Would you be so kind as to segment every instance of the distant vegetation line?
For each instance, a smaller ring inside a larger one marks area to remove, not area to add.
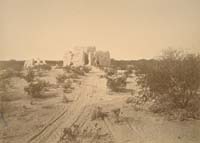
[[[157,60],[153,59],[148,59],[150,60],[145,59],[133,60],[118,60],[112,59],[111,62],[111,66],[116,67],[120,68],[119,67],[123,70],[124,70],[128,67],[127,66],[131,65],[135,66],[139,66],[144,65],[145,66],[146,65],[153,64],[157,62]]]
[[[126,69],[127,66],[131,65],[136,66],[143,65],[147,65],[151,64],[156,63],[156,60],[154,59],[146,60],[148,59],[132,60],[121,60],[111,59],[111,66],[114,67],[120,67],[122,69]],[[0,63],[0,69],[4,69],[11,68],[17,70],[18,70],[22,69],[24,64],[25,60],[9,60],[5,61],[1,60]],[[61,66],[63,65],[63,61],[61,60],[45,60],[48,65],[53,66],[57,66],[55,65]]]
[[[0,69],[6,69],[11,68],[15,70],[21,70],[23,68],[25,60],[9,60],[5,61],[7,60],[2,61],[4,60],[0,61]],[[51,66],[55,66],[57,65],[61,66],[63,65],[63,61],[59,60],[46,60],[46,63]]]

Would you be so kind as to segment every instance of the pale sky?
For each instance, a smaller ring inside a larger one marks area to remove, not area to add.
[[[59,60],[63,58],[65,49],[77,46],[95,46],[100,50],[109,50],[112,58],[119,59],[129,59],[152,58],[158,55],[161,49],[169,47],[189,49],[197,51],[200,51],[200,0],[0,0],[0,60],[15,59],[29,59],[35,57],[39,57],[43,59],[52,59]]]

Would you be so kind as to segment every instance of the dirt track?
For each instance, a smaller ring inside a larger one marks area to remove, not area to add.
[[[44,142],[53,143],[58,142],[62,134],[63,128],[72,126],[75,124],[79,125],[80,127],[84,125],[90,118],[91,113],[94,108],[93,109],[95,102],[100,98],[97,98],[99,93],[103,93],[102,92],[100,85],[102,85],[103,84],[98,84],[99,80],[98,74],[95,73],[91,73],[81,86],[77,88],[76,89],[73,94],[78,96],[77,97],[70,106],[65,109],[47,124],[42,130],[37,133],[26,142],[29,143],[46,143]],[[97,90],[101,90],[101,92],[99,91]]]
[[[125,101],[129,95],[129,93],[112,93],[111,96],[106,87],[106,80],[99,76],[104,73],[94,67],[93,71],[81,79],[82,84],[76,86],[74,91],[66,96],[73,96],[73,101],[67,104],[61,103],[61,96],[56,98],[42,100],[29,108],[27,104],[28,116],[23,116],[23,121],[19,120],[13,121],[13,124],[10,123],[10,130],[15,130],[8,133],[18,133],[19,135],[9,135],[2,138],[0,136],[0,141],[5,141],[5,143],[56,143],[70,143],[61,140],[65,128],[73,127],[73,125],[78,125],[81,132],[88,130],[87,135],[82,135],[79,137],[79,141],[72,143],[161,143],[159,142],[168,143],[199,143],[200,135],[199,121],[177,122],[163,120],[163,118],[161,117],[145,111],[135,111],[134,108],[126,104]],[[98,120],[92,121],[91,119],[92,113],[99,105],[109,115],[103,120]],[[113,115],[111,110],[119,107],[122,110],[120,123],[116,123],[116,119]],[[101,130],[97,138],[96,135],[97,130],[96,124]],[[35,123],[43,125],[38,129]],[[26,118],[30,120],[24,125]],[[16,130],[21,126],[23,130]],[[16,128],[13,127],[17,121]],[[41,122],[37,119],[41,119]],[[15,118],[11,116],[10,118]]]
[[[71,127],[75,124],[82,128],[81,130],[82,130],[87,127],[92,128],[91,125],[91,114],[95,107],[102,104],[109,103],[113,100],[120,98],[118,97],[112,97],[112,98],[107,95],[107,91],[105,81],[105,79],[100,79],[99,76],[103,73],[99,70],[95,69],[94,72],[89,75],[80,87],[75,90],[73,94],[78,96],[77,97],[69,107],[67,107],[53,119],[40,131],[31,137],[27,142],[28,143],[57,143],[62,135],[63,129],[67,127]],[[120,126],[115,124],[115,121],[111,118],[107,117],[103,122],[102,120],[103,126],[101,123],[101,125],[107,133],[108,134],[111,141],[116,143],[127,142],[134,140],[134,142],[138,142],[141,141],[141,137],[137,135],[136,137],[134,134],[138,134],[138,131],[131,125],[127,121],[125,126]],[[123,132],[124,132],[128,133],[125,137]]]
[[[75,124],[80,126],[80,130],[89,129],[94,130],[94,124],[97,123],[102,128],[102,132],[106,135],[102,138],[96,140],[93,136],[88,139],[82,138],[80,142],[85,143],[97,143],[95,142],[104,143],[147,143],[151,142],[154,143],[158,143],[162,141],[168,143],[188,143],[199,142],[196,135],[194,139],[191,135],[200,133],[199,128],[194,131],[191,126],[181,131],[178,129],[185,125],[180,125],[163,121],[159,118],[153,116],[145,112],[136,112],[131,110],[130,114],[128,113],[123,113],[126,115],[122,115],[124,120],[120,123],[116,123],[114,117],[109,113],[109,116],[102,121],[91,121],[91,114],[96,106],[100,106],[104,108],[108,112],[112,109],[118,107],[122,109],[123,108],[124,112],[130,111],[125,107],[124,100],[126,97],[123,96],[109,95],[106,87],[106,83],[105,79],[100,79],[99,76],[103,73],[99,70],[94,68],[93,72],[84,79],[81,85],[74,90],[74,95],[76,97],[72,104],[69,106],[59,114],[40,131],[30,138],[26,143],[58,143],[62,135],[63,129],[67,127],[71,127]],[[170,128],[171,127],[174,131],[174,133]]]

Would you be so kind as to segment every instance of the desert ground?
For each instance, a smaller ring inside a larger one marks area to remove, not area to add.
[[[200,120],[179,121],[173,120],[168,120],[162,116],[152,113],[147,110],[140,108],[131,104],[126,103],[127,98],[135,95],[128,92],[111,92],[106,86],[106,79],[101,77],[104,73],[100,69],[93,67],[91,72],[73,82],[73,90],[68,93],[64,93],[61,87],[57,86],[50,89],[52,96],[45,98],[31,98],[24,92],[24,88],[27,84],[25,80],[16,77],[12,79],[13,87],[10,93],[15,95],[13,100],[8,102],[9,105],[5,113],[5,121],[0,118],[0,142],[3,143],[162,143],[199,143],[200,139]],[[56,84],[56,75],[63,72],[61,69],[53,69],[48,72],[42,78],[53,84]],[[135,94],[137,94],[137,87],[135,83],[134,74],[132,79],[130,77],[127,87],[135,90]],[[63,101],[66,96],[69,102]],[[119,110],[119,117],[115,113]]]

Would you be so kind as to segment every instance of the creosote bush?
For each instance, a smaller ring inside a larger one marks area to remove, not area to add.
[[[91,70],[91,68],[87,66],[67,66],[63,68],[64,71],[68,73],[72,73],[76,74],[80,76],[84,76],[85,74],[90,72]]]
[[[25,80],[29,83],[29,82],[33,82],[35,78],[35,73],[33,69],[28,69],[28,70],[25,76],[24,77]]]
[[[134,67],[132,66],[127,66],[127,67],[125,71],[125,74],[128,78],[133,72]]]
[[[12,76],[12,74],[10,74],[6,71],[2,71],[0,74],[0,96],[2,100],[3,95],[4,97],[6,93],[7,94],[9,87],[11,87],[10,79]]]
[[[92,113],[91,118],[92,121],[99,119],[104,120],[105,117],[108,117],[108,113],[104,112],[103,111],[102,107],[95,107],[95,108]]]
[[[71,68],[72,72],[77,74],[81,76],[84,76],[85,74],[85,72],[81,66],[77,67],[73,67]]]
[[[116,69],[112,68],[105,68],[104,70],[105,74],[106,75],[102,77],[105,77],[107,80],[107,87],[113,91],[117,92],[121,91],[126,87],[127,81],[127,75],[125,74],[118,74]]]
[[[8,60],[10,61],[0,61],[0,69],[5,70],[10,69],[16,72],[21,72],[23,69],[24,61]]]
[[[72,88],[72,81],[70,80],[66,80],[63,85],[63,89],[64,93],[68,93]]]
[[[113,109],[112,111],[114,115],[116,120],[115,121],[116,123],[120,122],[120,117],[121,109],[119,108],[115,108],[117,109]]]
[[[154,102],[152,109],[155,112],[167,112],[179,109],[183,109],[189,112],[190,108],[196,103],[193,101],[199,100],[199,93],[198,93],[200,86],[200,56],[193,54],[185,54],[182,52],[175,50],[169,49],[164,52],[160,59],[150,65],[142,66],[142,68],[137,68],[136,73],[138,77],[138,84],[144,89],[144,93],[148,100],[153,100]],[[196,109],[191,109],[194,111],[198,111],[200,108],[195,106]]]
[[[46,91],[48,86],[49,86],[49,83],[44,80],[40,80],[38,79],[34,81],[29,83],[29,85],[24,88],[24,91],[28,93],[28,95],[32,96],[31,97],[37,98],[41,98],[45,95],[43,95],[44,91]]]
[[[111,76],[116,74],[117,72],[117,70],[113,68],[105,68],[104,71],[106,74],[106,76]]]
[[[42,64],[44,65],[38,65],[34,66],[34,69],[39,70],[44,70],[48,71],[52,69],[50,65],[46,64]]]
[[[107,82],[107,87],[113,91],[118,92],[125,88],[127,83],[127,76],[125,75],[115,75],[111,76],[106,76]]]
[[[65,81],[68,77],[67,78],[66,74],[59,74],[58,76],[57,74],[56,80],[57,78],[57,83],[64,83]]]
[[[91,70],[91,68],[87,66],[83,66],[82,69],[85,73],[89,73]]]
[[[14,98],[13,98],[14,96],[9,96],[12,94],[9,94],[9,89],[13,87],[12,83],[11,82],[11,78],[16,77],[20,77],[21,79],[21,73],[17,72],[19,71],[15,71],[12,69],[4,69],[6,70],[1,70],[0,73],[0,98],[1,98],[0,100],[9,101],[14,100]]]
[[[14,72],[10,72],[9,70],[3,70],[1,71],[0,72],[0,115],[2,120],[5,125],[6,125],[6,122],[4,118],[4,114],[6,111],[6,110],[8,107],[7,101],[11,101],[10,100],[8,96],[9,88],[11,88],[12,87],[10,79],[14,76],[16,75],[12,73]]]

